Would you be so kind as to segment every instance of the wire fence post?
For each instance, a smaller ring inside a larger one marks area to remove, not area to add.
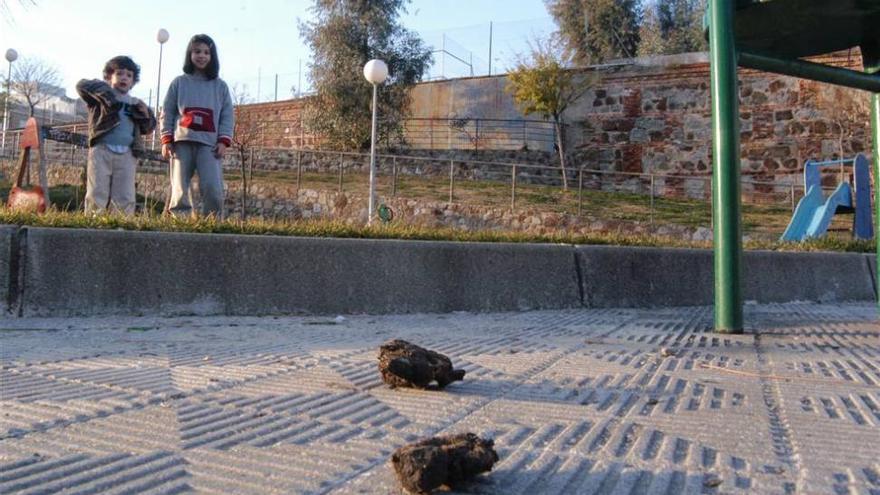
[[[583,181],[583,167],[580,167],[578,171],[578,198],[577,215],[581,217],[582,211],[582,203]]]
[[[255,151],[252,147],[250,150],[247,166],[243,171],[243,175],[246,177],[244,190],[245,197],[245,201],[242,206],[244,214],[248,198],[253,187],[253,171],[256,165],[255,159]]]
[[[515,163],[512,167],[511,186],[511,213],[515,210],[516,197],[517,175],[517,167]]]
[[[71,168],[75,167],[76,154],[77,146],[71,142],[71,147],[70,164]],[[74,190],[74,202],[79,208],[79,186],[77,183]],[[147,195],[145,189],[144,194],[144,206],[145,212],[147,209]],[[73,125],[72,131],[75,136],[77,130],[77,126]]]
[[[790,185],[790,204],[792,212],[794,212],[796,207],[795,206],[795,198],[794,183],[792,182],[788,185]]]
[[[398,173],[396,163],[396,156],[392,156],[392,185],[391,194],[392,198],[396,198],[397,183],[397,179]]]
[[[344,164],[344,155],[340,154],[339,164],[338,183],[338,192],[343,192],[343,186]]]
[[[450,159],[450,173],[449,177],[450,181],[449,186],[449,203],[453,203],[454,199],[454,160]]]
[[[655,198],[654,194],[655,188],[655,177],[653,173],[650,176],[650,189],[649,193],[650,197],[650,224],[652,228],[654,226],[655,218]]]
[[[75,153],[77,149],[77,148],[76,144],[71,143],[71,166],[75,166]],[[75,135],[77,130],[77,126],[75,124],[72,129],[72,133]]]
[[[522,145],[521,149],[525,150],[527,147],[526,126],[526,121],[522,119]]]
[[[453,149],[452,142],[452,130],[453,130],[450,119],[446,121],[447,125],[447,150],[451,151]]]
[[[479,147],[479,138],[480,124],[479,126],[480,119],[475,119],[475,124],[474,145],[474,150],[477,151]]]
[[[297,164],[296,187],[296,191],[298,196],[301,186],[302,172],[302,151],[300,148],[297,152]]]

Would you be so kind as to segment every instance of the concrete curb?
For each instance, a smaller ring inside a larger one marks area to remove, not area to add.
[[[583,299],[585,307],[631,307],[712,305],[714,296],[713,252],[708,250],[669,249],[599,246],[579,246],[576,251],[582,277]],[[833,302],[874,299],[873,280],[862,255],[846,253],[798,253],[759,251],[752,251],[744,253],[743,266],[743,300],[763,303],[801,301]]]
[[[877,254],[865,254],[873,288],[874,292],[874,296],[875,300],[880,300],[880,287],[877,286],[878,282],[877,273]]]
[[[28,228],[27,259],[41,262],[27,262],[22,315],[97,314],[224,314],[228,315],[445,312],[579,307],[580,303],[571,248],[565,246],[275,237]]]
[[[15,260],[17,259],[17,252],[12,250],[16,245],[14,240],[18,230],[18,226],[0,225],[0,314],[8,312],[10,303],[10,288],[14,283],[11,275],[18,272]]]
[[[824,303],[837,302],[872,300],[875,295],[870,271],[866,267],[861,253],[848,253],[809,252],[805,253],[760,251],[746,252],[744,258],[744,281],[743,286],[744,300],[762,303],[803,301],[815,301]]]
[[[712,251],[706,250],[588,246],[307,238],[115,231],[0,226],[0,302],[7,313],[21,316],[126,315],[226,315],[391,313],[555,309],[579,307],[652,307],[712,305],[713,299]],[[876,298],[873,254],[748,252],[744,256],[743,300],[762,303],[800,301],[834,302],[868,300]]]
[[[584,306],[592,308],[617,307],[692,306],[711,304],[713,290],[712,252],[705,250],[622,247],[608,246],[577,246],[576,257],[581,274]]]

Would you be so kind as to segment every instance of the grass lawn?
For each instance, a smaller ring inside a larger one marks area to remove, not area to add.
[[[582,215],[595,219],[638,222],[654,221],[657,225],[672,224],[695,228],[700,226],[710,228],[712,220],[711,206],[708,200],[667,197],[654,197],[653,204],[649,195],[612,191],[605,191],[583,188],[580,199],[580,210]],[[515,207],[577,214],[579,209],[577,183],[571,184],[567,192],[557,185],[526,184],[518,182],[516,188]],[[453,187],[453,199],[455,203],[496,208],[510,208],[512,199],[510,181],[469,180],[456,178]],[[742,207],[742,227],[744,235],[761,234],[780,236],[791,218],[791,209],[789,204],[764,204],[744,203]],[[397,180],[396,197],[437,202],[449,201],[449,177],[400,175]],[[303,173],[299,183],[302,188],[324,190],[339,190],[339,174],[321,173]],[[297,180],[295,171],[254,171],[253,183],[279,183],[294,186]],[[368,179],[365,174],[343,174],[342,191],[364,195],[368,195]],[[377,194],[380,198],[389,198],[392,194],[392,178],[388,175],[379,175],[376,180]],[[240,174],[227,172],[224,179],[231,183],[240,181]]]
[[[709,248],[712,244],[666,237],[601,233],[590,235],[536,235],[517,232],[479,231],[426,228],[396,224],[367,227],[332,221],[273,221],[254,219],[243,222],[236,220],[217,222],[210,219],[183,220],[158,216],[148,217],[87,216],[81,213],[84,192],[80,186],[63,185],[51,188],[52,211],[41,216],[10,212],[0,207],[0,223],[7,224],[83,228],[122,228],[128,230],[372,238],[388,238],[498,242],[531,242],[577,244],[602,244]],[[601,220],[637,221],[654,221],[657,225],[674,224],[692,227],[711,227],[711,208],[707,201],[678,198],[655,198],[652,207],[650,197],[639,194],[583,189],[580,200],[582,215]],[[830,236],[802,243],[782,243],[774,241],[754,240],[746,242],[746,249],[795,250],[827,250],[871,252],[875,249],[873,242],[852,240],[849,231],[852,216],[840,216],[835,219]],[[516,194],[516,207],[577,214],[578,209],[578,188],[565,191],[556,186],[519,183]],[[453,199],[458,203],[499,208],[510,208],[511,188],[508,182],[456,180]],[[764,233],[760,238],[776,238],[784,229],[790,219],[791,212],[789,206],[777,205],[743,204],[743,234]],[[449,178],[399,176],[396,191],[399,198],[445,202],[449,196]],[[338,190],[339,175],[304,173],[300,187],[313,189]],[[295,171],[273,172],[261,171],[254,173],[254,183],[274,183],[297,184]],[[368,178],[359,174],[348,174],[343,177],[343,191],[367,196]],[[391,195],[391,178],[381,175],[377,181],[377,195],[387,198]],[[10,183],[0,182],[0,199],[5,203]],[[224,179],[229,183],[240,180],[240,176],[227,172]],[[160,214],[163,205],[157,204],[155,212]]]

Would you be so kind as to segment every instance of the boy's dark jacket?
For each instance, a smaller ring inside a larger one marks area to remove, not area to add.
[[[106,81],[82,79],[77,83],[76,90],[88,107],[89,121],[89,146],[92,146],[103,136],[109,132],[119,124],[119,112],[122,106],[122,102],[118,101],[111,87]],[[149,107],[138,99],[132,97],[131,116],[137,132],[142,135],[152,132],[156,125],[156,119]],[[144,149],[141,137],[136,134],[132,147],[133,156],[141,156]]]

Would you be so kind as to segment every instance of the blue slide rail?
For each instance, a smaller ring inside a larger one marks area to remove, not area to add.
[[[873,239],[873,227],[871,219],[871,195],[869,170],[867,159],[861,154],[851,159],[826,161],[822,162],[807,161],[804,168],[805,195],[798,204],[790,222],[782,236],[783,241],[800,241],[825,235],[835,213],[854,213],[853,226],[854,237],[858,239]],[[853,167],[853,180],[855,189],[847,182],[840,183],[833,193],[826,199],[822,194],[820,167],[848,164]]]

